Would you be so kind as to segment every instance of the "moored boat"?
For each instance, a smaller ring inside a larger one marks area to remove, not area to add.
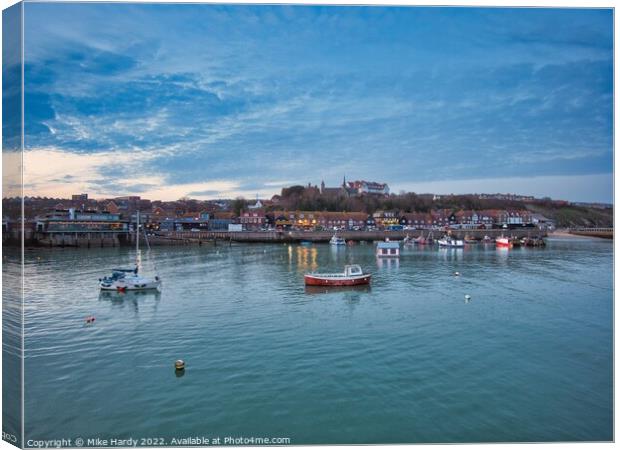
[[[497,247],[511,247],[512,245],[510,238],[502,236],[496,238],[495,242]]]
[[[364,273],[359,265],[345,265],[343,273],[310,273],[304,275],[304,281],[306,285],[311,286],[353,286],[370,284],[371,274]]]
[[[333,246],[342,246],[346,245],[346,241],[341,237],[338,237],[338,236],[334,234],[330,240],[329,243]]]
[[[546,246],[546,244],[543,238],[539,237],[532,238],[528,237],[525,237],[521,239],[521,244],[527,247],[542,247]]]
[[[449,236],[445,236],[437,241],[440,247],[459,248],[464,247],[464,241],[461,239],[455,239]]]
[[[161,285],[161,278],[157,275],[154,277],[139,275],[139,257],[140,253],[139,249],[140,233],[140,213],[138,210],[136,218],[136,228],[135,232],[136,244],[136,266],[132,269],[114,269],[111,275],[98,280],[100,289],[104,291],[115,291],[122,292],[129,291],[152,290],[159,290]],[[147,236],[145,232],[144,237],[148,247],[150,248]]]

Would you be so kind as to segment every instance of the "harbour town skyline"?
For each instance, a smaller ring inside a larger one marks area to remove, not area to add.
[[[612,202],[612,174],[613,14],[607,9],[365,7],[132,4],[57,4],[25,3],[25,196],[66,196],[79,190],[103,197],[126,193],[167,200],[188,196],[200,199],[269,196],[302,177],[334,185],[347,173],[363,179],[389,179],[392,191],[434,192],[440,194],[476,192],[512,192],[577,201]]]

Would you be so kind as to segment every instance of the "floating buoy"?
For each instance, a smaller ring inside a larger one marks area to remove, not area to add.
[[[185,368],[185,362],[182,360],[179,360],[175,361],[175,369],[178,371],[183,371]]]
[[[472,297],[468,294],[466,294],[465,297],[465,301],[468,302],[469,302],[469,301],[471,298]]]
[[[126,292],[126,287],[119,287],[121,286],[117,287],[117,292]]]
[[[459,275],[460,277],[460,273],[457,271],[458,272],[454,272],[454,276],[458,277]]]
[[[95,321],[95,317],[93,316],[88,316],[86,319],[86,323],[93,323]]]

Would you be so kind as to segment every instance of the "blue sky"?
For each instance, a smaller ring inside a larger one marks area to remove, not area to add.
[[[45,195],[86,191],[97,197],[130,194],[173,200],[184,195],[198,198],[271,196],[292,183],[338,185],[344,177],[388,182],[393,192],[513,192],[582,201],[612,201],[613,19],[611,10],[287,6],[27,3],[25,9],[26,193]]]

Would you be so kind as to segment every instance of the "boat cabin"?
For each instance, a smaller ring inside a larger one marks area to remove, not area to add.
[[[376,250],[376,257],[399,257],[400,253],[400,244],[397,242],[384,241],[386,242],[378,242]]]
[[[346,265],[345,268],[344,275],[347,276],[354,276],[361,275],[364,273],[359,265]]]

